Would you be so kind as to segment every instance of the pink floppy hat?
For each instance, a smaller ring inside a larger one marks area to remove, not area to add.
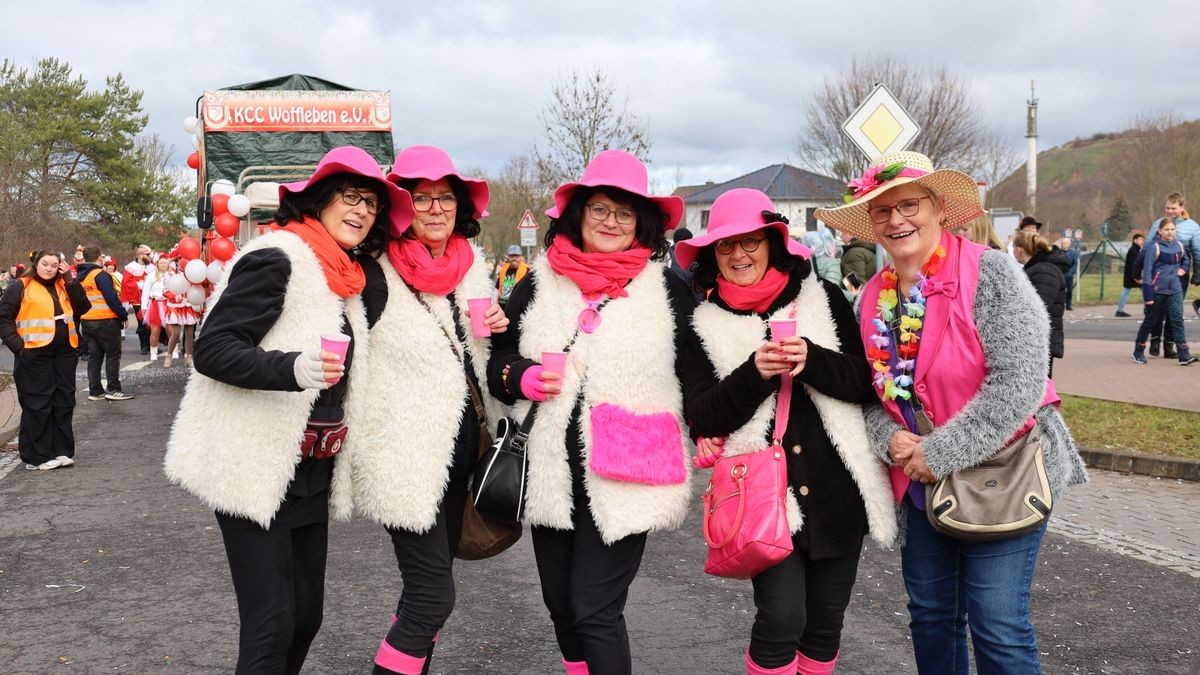
[[[390,172],[386,176],[387,180],[396,183],[409,179],[436,181],[449,176],[454,176],[465,184],[475,209],[473,217],[477,219],[488,216],[487,206],[490,200],[490,190],[486,180],[460,175],[446,152],[434,146],[411,146],[398,153]]]
[[[674,229],[683,217],[684,205],[682,198],[675,196],[651,196],[648,190],[648,175],[645,165],[633,155],[623,150],[605,150],[594,156],[585,169],[579,181],[566,183],[557,188],[554,195],[555,205],[544,212],[552,218],[558,218],[565,210],[575,189],[582,186],[589,187],[607,186],[617,188],[650,200],[666,214],[667,220],[664,230]]]
[[[776,215],[774,204],[766,194],[758,190],[738,187],[722,193],[714,202],[710,211],[708,229],[704,234],[677,243],[675,250],[676,260],[686,270],[695,259],[700,250],[722,239],[745,234],[761,229],[774,229],[780,233],[790,254],[806,259],[811,258],[811,249],[790,237],[787,224],[779,220],[766,217]]]
[[[308,186],[328,176],[340,173],[347,173],[357,175],[377,181],[381,184],[381,192],[386,192],[390,203],[389,211],[391,232],[395,236],[402,234],[413,221],[415,214],[410,193],[385,180],[379,165],[367,152],[355,146],[341,146],[332,149],[323,156],[313,174],[308,180],[281,184],[279,188],[279,197],[281,204],[288,194],[297,194],[304,191]]]

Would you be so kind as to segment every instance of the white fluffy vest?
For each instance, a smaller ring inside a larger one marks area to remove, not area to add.
[[[681,388],[675,373],[675,318],[668,297],[662,264],[652,262],[625,287],[629,296],[612,300],[602,309],[602,324],[591,334],[580,332],[569,353],[561,394],[539,405],[528,446],[529,472],[525,511],[528,524],[571,530],[572,490],[565,440],[571,414],[582,391],[581,443],[587,495],[602,539],[608,544],[635,533],[677,528],[684,520],[690,494],[690,470],[686,482],[676,485],[650,485],[610,480],[593,474],[586,464],[592,442],[588,410],[601,403],[612,403],[639,414],[667,412],[675,417],[681,431],[685,468],[692,447],[683,422]],[[540,362],[542,351],[562,351],[578,329],[578,313],[586,306],[579,288],[568,278],[554,273],[544,256],[536,262],[536,292],[521,320],[520,354]],[[514,408],[518,422],[526,415],[531,403],[522,400]]]
[[[268,528],[284,498],[300,458],[299,447],[310,412],[320,392],[314,389],[300,392],[245,389],[214,380],[192,370],[168,442],[163,468],[169,479],[202,499],[207,506],[231,515],[244,516]],[[365,360],[357,357],[369,348],[364,308],[357,295],[346,302],[329,289],[315,253],[297,236],[287,231],[274,231],[248,242],[226,268],[232,271],[247,252],[274,247],[286,253],[292,265],[282,313],[258,346],[267,351],[296,352],[320,346],[320,333],[341,331],[343,312],[348,317],[354,334],[355,356],[350,375],[348,398],[352,400],[360,388],[359,382],[365,375]],[[336,496],[346,473],[339,460],[335,466],[332,493]],[[210,308],[218,305],[225,286],[223,277],[209,300]]]
[[[897,533],[895,512],[886,467],[871,454],[861,406],[828,397],[805,384],[805,391],[815,404],[826,432],[858,487],[865,505],[872,537],[882,545],[890,545]],[[734,314],[712,303],[702,303],[693,314],[693,325],[706,353],[722,379],[745,362],[747,355],[757,349],[767,334],[767,323],[755,314],[743,315]],[[835,325],[820,279],[813,273],[804,280],[795,302],[777,311],[771,319],[796,319],[798,334],[825,348],[840,351]],[[728,437],[725,444],[725,455],[743,454],[763,449],[769,441],[777,394],[772,394],[759,407],[749,422]],[[802,523],[798,504],[789,486],[788,515],[793,532],[798,531]]]
[[[449,475],[455,440],[462,421],[463,406],[469,395],[465,372],[445,333],[457,340],[448,296],[420,294],[432,313],[424,308],[387,259],[380,261],[388,287],[387,306],[373,329],[370,351],[366,358],[370,366],[362,396],[357,397],[347,410],[348,437],[343,462],[349,466],[353,489],[353,509],[384,525],[422,533],[433,527]],[[461,323],[467,335],[471,336],[470,320],[466,316],[468,298],[490,296],[495,292],[481,251],[474,248],[475,261],[454,293]],[[489,422],[498,418],[499,406],[487,392],[486,367],[490,352],[490,340],[470,337],[466,345],[480,386]],[[344,493],[330,503],[335,518],[349,518],[352,508]]]

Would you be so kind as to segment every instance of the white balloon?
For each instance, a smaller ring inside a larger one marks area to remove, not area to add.
[[[186,293],[190,285],[188,279],[182,274],[176,273],[169,277],[166,283],[168,290],[177,296]]]
[[[211,195],[222,194],[232,196],[236,193],[236,189],[233,183],[226,179],[222,179],[213,183],[211,187]]]
[[[243,194],[235,194],[229,197],[227,205],[227,210],[232,214],[240,218],[245,216],[249,213],[251,206],[250,199]]]
[[[206,297],[206,295],[204,287],[200,285],[192,285],[186,292],[186,296],[189,303],[194,306],[198,305],[202,305]]]
[[[183,119],[183,128],[188,134],[195,134],[199,127],[199,119],[194,116],[189,116]]]
[[[188,261],[184,268],[184,276],[186,280],[194,284],[202,283],[206,280],[207,270],[206,264],[202,260],[197,259]]]
[[[204,306],[201,304],[195,304],[191,306],[194,311],[198,313],[202,313]]]
[[[191,143],[194,149],[199,151],[200,145],[200,139],[196,136],[193,135],[191,138]]]
[[[213,284],[217,284],[223,276],[224,268],[224,262],[215,260],[207,265],[206,274],[207,281]]]

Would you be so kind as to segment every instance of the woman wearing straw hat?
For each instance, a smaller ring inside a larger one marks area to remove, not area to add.
[[[496,337],[488,371],[491,390],[523,419],[534,401],[539,401],[528,443],[528,479],[524,514],[531,531],[544,600],[550,613],[567,673],[630,673],[631,659],[623,612],[629,587],[640,566],[648,532],[679,527],[687,511],[691,480],[686,462],[690,444],[682,433],[683,405],[678,376],[676,336],[685,332],[693,303],[691,291],[665,267],[668,248],[665,232],[678,224],[684,208],[680,197],[649,195],[646,168],[636,157],[619,149],[597,153],[578,180],[558,187],[545,242],[549,250],[514,289],[506,308],[510,330]],[[546,352],[568,352],[561,377],[541,363]]]
[[[241,621],[237,673],[298,673],[322,621],[329,502],[341,498],[349,479],[348,464],[336,460],[346,433],[342,412],[358,394],[347,385],[365,378],[363,354],[369,349],[367,321],[360,296],[367,278],[353,251],[376,232],[376,220],[403,230],[413,218],[409,194],[385,181],[377,161],[361,149],[345,146],[328,151],[309,180],[281,185],[275,230],[247,243],[228,266],[225,278],[211,297],[204,330],[195,347],[195,364],[169,439],[164,466],[167,476],[213,508],[224,540]],[[322,348],[326,336],[340,333],[351,337],[344,357]]]
[[[452,563],[458,549],[468,482],[478,455],[482,419],[474,402],[480,400],[491,420],[500,414],[493,397],[480,395],[489,354],[489,338],[473,336],[468,300],[493,297],[493,287],[482,252],[468,241],[480,231],[478,219],[486,216],[490,192],[486,182],[460,174],[444,151],[430,146],[413,146],[399,152],[386,180],[411,192],[416,214],[411,226],[391,228],[380,278],[370,283],[364,297],[372,324],[368,356],[372,373],[347,413],[350,433],[347,457],[353,478],[353,508],[384,526],[391,538],[403,585],[394,618],[375,655],[375,673],[427,673],[437,635],[454,609],[455,593]],[[493,333],[503,333],[509,321],[493,300],[482,318]],[[335,501],[334,515],[350,515]]]
[[[707,234],[676,244],[676,255],[684,268],[695,262],[694,280],[699,288],[712,291],[694,313],[682,374],[691,433],[716,440],[698,443],[696,466],[710,468],[720,456],[757,452],[770,444],[777,395],[791,401],[782,439],[786,454],[793,553],[782,562],[752,579],[757,612],[745,658],[747,674],[832,673],[838,657],[844,612],[850,600],[864,535],[868,531],[881,546],[891,545],[897,532],[886,467],[870,451],[861,405],[876,400],[852,308],[838,286],[817,276],[806,248],[788,237],[787,224],[764,192],[736,188],[720,195],[712,205]],[[769,339],[768,320],[795,321],[796,335],[776,342]],[[781,385],[790,377],[794,383],[781,393]]]
[[[873,162],[862,177],[849,182],[844,206],[817,210],[817,217],[835,228],[881,244],[894,261],[866,284],[857,307],[862,337],[883,407],[868,409],[867,420],[876,453],[891,463],[893,489],[907,527],[902,556],[917,666],[921,673],[969,672],[966,630],[969,625],[979,673],[1039,673],[1039,657],[1028,604],[1034,568],[1045,526],[1025,535],[974,543],[936,532],[926,519],[924,484],[985,461],[1011,441],[1039,426],[1051,490],[1056,499],[1068,486],[1086,481],[1086,471],[1057,407],[1059,400],[1047,375],[1049,327],[1045,308],[1027,279],[1006,255],[971,242],[950,231],[982,212],[974,179],[953,169],[935,170],[927,157],[913,152],[890,153]]]

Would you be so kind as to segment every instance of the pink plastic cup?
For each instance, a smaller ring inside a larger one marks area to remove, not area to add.
[[[340,333],[323,333],[321,336],[321,350],[331,352],[337,354],[339,362],[344,364],[349,345],[351,341],[351,337]],[[342,378],[338,378],[338,382]]]
[[[541,363],[544,370],[556,373],[561,377],[564,373],[566,364],[567,356],[567,352],[551,351],[544,351],[542,354],[542,359]]]
[[[781,342],[786,338],[795,336],[796,332],[796,320],[770,320],[771,340],[774,342]]]
[[[490,297],[472,298],[467,300],[472,327],[472,332],[475,337],[489,337],[492,333],[490,327],[485,320],[485,315],[493,303],[493,299]]]

